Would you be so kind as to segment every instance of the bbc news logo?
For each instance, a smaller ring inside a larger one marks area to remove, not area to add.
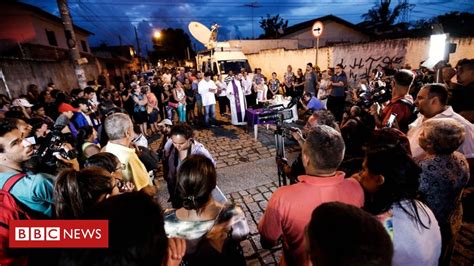
[[[12,248],[108,248],[108,220],[14,220],[10,222],[9,239],[9,246]]]

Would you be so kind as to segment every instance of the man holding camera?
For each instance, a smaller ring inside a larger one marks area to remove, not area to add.
[[[408,70],[399,70],[394,76],[391,82],[392,90],[392,97],[389,103],[381,111],[379,103],[375,103],[371,106],[370,111],[375,120],[376,126],[380,128],[388,126],[392,126],[389,120],[396,116],[393,125],[398,126],[401,131],[405,133],[408,131],[408,125],[412,122],[414,106],[413,101],[408,94],[410,88],[414,80],[414,76],[412,72]]]
[[[54,177],[50,175],[42,173],[38,173],[34,174],[25,172],[22,168],[22,164],[30,159],[33,153],[32,145],[25,139],[27,136],[24,131],[18,129],[18,119],[7,118],[0,120],[0,188],[3,188],[6,183],[13,178],[20,174],[24,174],[11,188],[10,193],[14,198],[28,209],[27,212],[31,213],[31,211],[45,217],[52,217],[54,200],[53,197],[54,185],[52,181]]]

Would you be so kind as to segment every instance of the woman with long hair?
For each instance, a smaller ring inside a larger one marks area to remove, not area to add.
[[[96,167],[89,167],[78,171],[71,169],[65,170],[58,175],[55,184],[54,192],[55,196],[56,218],[63,219],[79,219],[82,215],[100,202],[111,196],[119,193],[114,177],[107,170]]]
[[[169,237],[178,237],[186,239],[186,254],[183,260],[187,265],[245,265],[245,260],[239,244],[249,233],[249,228],[243,212],[241,208],[232,204],[223,204],[215,200],[211,195],[216,185],[216,171],[213,162],[204,155],[191,155],[185,159],[178,173],[177,186],[177,195],[182,201],[183,207],[176,209],[170,209],[165,212],[165,231]]]
[[[181,122],[186,122],[186,95],[184,90],[180,81],[177,81],[174,88],[172,89],[172,93],[174,101],[177,103],[177,110],[180,123]]]
[[[387,128],[374,132],[366,147],[366,152],[362,171],[353,177],[359,180],[366,193],[364,209],[377,217],[385,227],[392,239],[394,247],[393,265],[437,265],[441,250],[441,237],[438,223],[433,213],[425,204],[420,201],[419,184],[421,169],[411,157],[406,146],[409,140],[395,129]]]

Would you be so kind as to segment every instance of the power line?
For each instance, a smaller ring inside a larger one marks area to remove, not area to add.
[[[121,36],[121,34],[116,32],[116,34],[112,33],[107,26],[108,25],[104,25],[104,27],[99,26],[96,24],[91,20],[88,21],[92,23],[97,26],[95,27],[102,28],[105,32],[107,34],[113,39],[118,36]],[[85,9],[89,11],[97,20],[93,20],[99,22],[103,22],[105,21],[101,20],[99,16],[92,10],[87,6],[80,1],[79,2],[80,7],[84,10]],[[130,37],[126,36],[125,37],[129,43],[129,44],[133,44],[133,42],[128,38]]]

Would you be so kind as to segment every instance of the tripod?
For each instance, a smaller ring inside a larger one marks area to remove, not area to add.
[[[282,160],[286,157],[285,155],[285,151],[284,138],[285,138],[283,129],[282,125],[283,121],[281,118],[277,123],[277,128],[274,132],[276,151],[276,161]],[[287,185],[287,178],[282,166],[281,165],[277,163],[278,178],[279,186],[279,187]]]

